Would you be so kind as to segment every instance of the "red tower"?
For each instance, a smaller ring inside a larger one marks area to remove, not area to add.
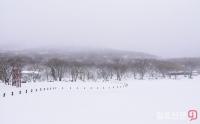
[[[21,68],[19,66],[15,65],[14,65],[12,69],[12,86],[21,87]]]

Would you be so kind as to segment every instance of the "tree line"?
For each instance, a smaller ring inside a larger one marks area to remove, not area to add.
[[[76,82],[78,80],[87,81],[89,80],[94,81],[101,80],[105,81],[116,80],[120,81],[126,78],[132,78],[140,80],[148,79],[169,78],[174,78],[176,79],[178,75],[183,75],[188,78],[192,79],[194,71],[199,70],[200,66],[200,58],[190,58],[168,59],[164,59],[142,58],[116,58],[118,57],[113,58],[109,58],[101,60],[96,60],[91,61],[88,59],[83,60],[76,58],[69,58],[55,57],[47,58],[43,59],[42,57],[35,58],[26,56],[0,56],[0,79],[2,83],[8,84],[12,84],[12,71],[15,66],[19,67],[22,72],[24,70],[33,72],[33,76],[29,75],[31,79],[30,80],[35,82],[43,80],[48,81],[60,81],[67,80],[72,82]]]

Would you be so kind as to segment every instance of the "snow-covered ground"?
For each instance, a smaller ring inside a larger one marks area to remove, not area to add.
[[[60,83],[56,82],[43,82],[39,83],[25,84],[20,88],[16,88],[5,86],[0,83],[0,124],[187,124],[191,123],[196,124],[200,124],[200,119],[189,121],[187,114],[188,110],[194,109],[200,112],[200,76],[193,79],[165,80],[127,80],[120,82],[113,81],[108,83],[104,82],[105,83],[97,82],[99,83],[89,82],[78,82],[74,83],[64,82]],[[2,97],[2,93],[6,93],[6,97]],[[27,88],[27,93],[24,92]],[[13,97],[11,93],[13,90]],[[18,94],[20,90],[22,93]],[[126,82],[128,85],[126,88]]]

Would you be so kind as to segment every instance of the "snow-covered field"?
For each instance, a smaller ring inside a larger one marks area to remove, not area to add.
[[[188,110],[194,109],[200,112],[200,77],[196,77],[195,79],[164,80],[127,80],[120,82],[113,81],[108,83],[82,82],[71,83],[67,82],[58,83],[54,82],[49,83],[45,82],[39,83],[25,84],[20,88],[16,88],[5,86],[0,83],[0,124],[187,124],[191,123],[196,124],[200,124],[200,119],[189,121],[187,114]],[[6,92],[5,97],[1,96]],[[22,94],[18,94],[20,90]]]

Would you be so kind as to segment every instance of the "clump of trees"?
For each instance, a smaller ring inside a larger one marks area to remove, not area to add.
[[[10,56],[6,57],[0,57],[0,81],[8,85],[14,85],[12,81],[13,76],[12,74],[13,68],[17,66],[21,71],[25,70],[29,70],[33,72],[33,74],[31,77],[31,81],[36,82],[42,79],[48,81],[61,81],[65,80],[75,82],[78,80],[86,81],[90,80],[95,81],[100,80],[107,81],[112,80],[116,80],[120,81],[126,78],[132,78],[141,80],[148,79],[168,78],[172,78],[176,79],[178,75],[184,75],[189,78],[192,78],[195,71],[200,69],[200,59],[196,58],[171,59],[161,60],[163,59],[141,58],[125,58],[115,57],[103,59],[104,60],[94,59],[80,59],[75,57],[71,58],[59,57],[55,57],[43,58],[39,57],[19,56]]]
[[[10,61],[10,59],[6,58],[1,58],[0,61],[0,80],[6,84],[8,84],[11,76],[11,71],[12,67]]]
[[[15,79],[15,76],[21,76],[21,72],[23,67],[27,61],[25,60],[29,60],[25,57],[17,56],[17,57],[16,56],[12,57],[1,57],[0,60],[0,80],[7,85],[10,85],[19,87],[21,85],[17,83]],[[15,71],[17,71],[18,75],[16,75]]]

